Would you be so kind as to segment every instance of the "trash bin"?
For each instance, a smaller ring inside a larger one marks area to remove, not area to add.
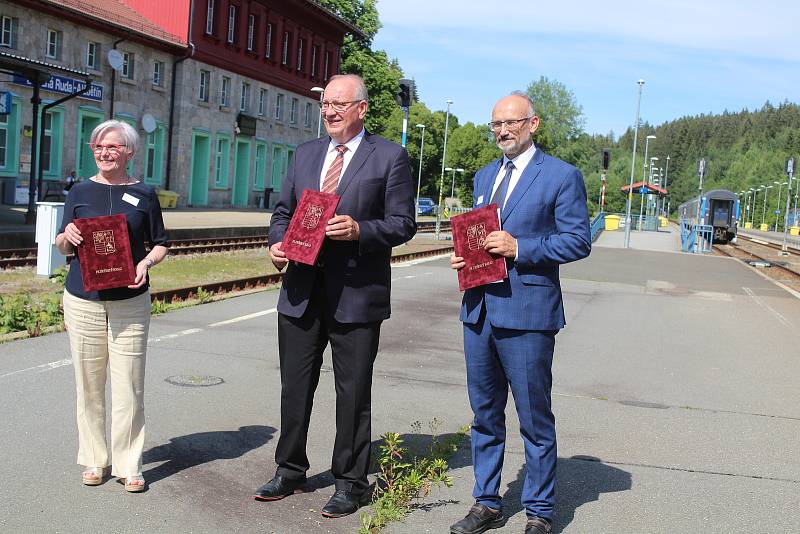
[[[764,223],[762,223],[761,225],[760,223],[759,229],[764,232],[768,231],[768,224]]]
[[[668,227],[668,221],[667,217],[661,216],[659,216],[659,225],[661,228],[665,228]]]
[[[745,226],[744,224],[745,229],[752,229],[752,223],[750,222],[745,222]]]
[[[157,194],[159,201],[160,206],[162,209],[169,208],[175,208],[177,203],[178,194],[174,192],[165,190],[160,190]]]
[[[800,226],[793,226],[791,227],[790,228],[790,235],[795,236],[796,236],[800,235]]]
[[[620,221],[621,217],[620,216],[611,214],[604,217],[604,229],[607,231],[614,231],[619,229],[620,225]]]

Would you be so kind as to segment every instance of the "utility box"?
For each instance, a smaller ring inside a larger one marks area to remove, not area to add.
[[[175,208],[177,203],[178,194],[174,192],[165,190],[161,190],[157,192],[157,194],[159,200],[159,204],[162,209],[171,208]]]
[[[620,216],[611,214],[604,217],[604,229],[607,231],[615,231],[619,229],[620,225],[620,221],[621,217]]]
[[[57,269],[66,263],[66,258],[55,245],[55,238],[61,226],[64,208],[64,202],[37,202],[37,213],[35,239],[37,243],[37,263],[36,274],[40,276],[50,276]]]
[[[768,231],[768,224],[765,223],[761,223],[759,227],[760,231],[764,232]]]
[[[800,226],[793,226],[791,227],[790,228],[790,235],[795,236],[796,236],[800,235]]]

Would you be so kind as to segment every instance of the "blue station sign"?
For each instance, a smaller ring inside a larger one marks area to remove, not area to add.
[[[45,90],[63,94],[71,94],[81,90],[86,86],[84,81],[56,75],[52,75],[46,82],[42,83],[40,87]],[[92,83],[90,89],[79,97],[85,99],[99,102],[103,102],[103,85]],[[14,72],[12,83],[32,87],[32,83],[26,78]]]
[[[12,110],[12,106],[11,93],[8,91],[0,91],[0,115],[6,115],[10,114]]]

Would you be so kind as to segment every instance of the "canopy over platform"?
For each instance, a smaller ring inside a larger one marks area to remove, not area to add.
[[[648,194],[657,195],[661,197],[665,196],[668,194],[667,190],[653,184],[642,181],[634,183],[630,186],[625,186],[621,187],[621,191],[626,193],[632,188],[634,193],[643,195]]]

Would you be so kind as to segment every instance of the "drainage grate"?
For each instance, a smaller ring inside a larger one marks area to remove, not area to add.
[[[167,377],[165,381],[173,385],[189,387],[205,387],[217,385],[224,383],[223,379],[219,377],[204,375],[176,375]]]
[[[758,260],[748,260],[747,263],[752,266],[754,267],[761,268],[771,267],[773,265],[769,262]]]

